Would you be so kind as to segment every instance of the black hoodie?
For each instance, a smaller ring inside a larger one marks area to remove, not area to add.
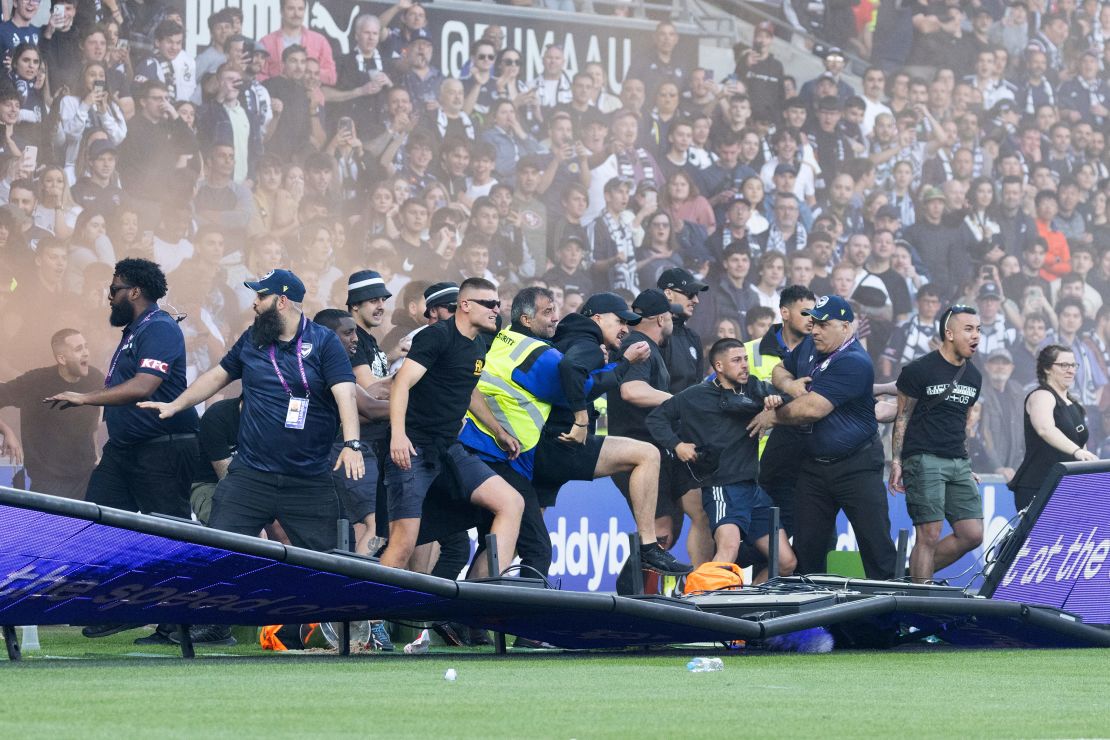
[[[596,416],[591,402],[602,394],[617,388],[628,366],[628,362],[622,359],[612,371],[593,376],[595,382],[587,394],[586,384],[592,372],[605,366],[606,361],[601,349],[604,339],[600,327],[588,317],[574,312],[560,319],[551,343],[564,355],[559,365],[559,376],[569,406],[553,406],[544,430],[550,433],[567,432],[572,425],[575,411],[586,410],[590,411],[591,425]]]

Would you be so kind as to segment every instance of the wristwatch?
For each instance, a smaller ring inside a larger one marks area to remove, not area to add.
[[[343,447],[351,449],[357,452],[362,452],[364,448],[363,444],[360,440],[357,439],[353,440],[348,440],[343,442]]]

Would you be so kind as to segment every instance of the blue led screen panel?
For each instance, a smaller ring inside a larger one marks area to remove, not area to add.
[[[1088,624],[1110,625],[1110,465],[1100,462],[1060,466],[1060,474],[1049,481],[1030,508],[1029,515],[1008,544],[986,585],[984,594],[1000,600],[1047,605],[1078,615]]]

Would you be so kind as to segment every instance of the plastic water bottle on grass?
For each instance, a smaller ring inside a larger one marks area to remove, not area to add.
[[[22,651],[37,651],[41,649],[39,638],[38,630],[37,626],[23,626],[21,630],[22,633],[21,646]]]
[[[696,657],[687,663],[686,667],[688,671],[692,673],[713,672],[723,671],[723,662],[720,658],[710,657]]]

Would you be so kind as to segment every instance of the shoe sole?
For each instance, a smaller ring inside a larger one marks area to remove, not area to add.
[[[170,638],[160,635],[156,636],[152,635],[147,637],[137,638],[133,641],[133,644],[138,645],[177,645]]]
[[[200,641],[194,640],[192,644],[195,646],[222,646],[227,647],[237,645],[237,640],[233,637],[221,640]],[[171,644],[176,645],[180,645],[179,640],[171,640]]]

